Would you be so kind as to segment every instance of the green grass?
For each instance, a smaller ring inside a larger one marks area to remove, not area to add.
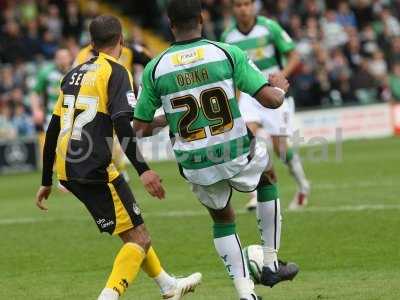
[[[309,208],[303,212],[284,212],[283,234],[280,257],[298,262],[302,270],[294,282],[281,284],[272,289],[259,287],[257,292],[266,299],[400,299],[400,217],[400,172],[400,139],[390,139],[346,142],[343,147],[343,162],[334,161],[334,147],[330,148],[330,161],[317,162],[307,159],[312,149],[302,149],[306,168],[313,185],[312,199]],[[32,202],[41,176],[35,174],[0,176],[0,299],[52,299],[95,299],[102,288],[121,243],[116,238],[98,234],[96,227],[79,201],[70,196],[55,191],[48,203],[50,209],[47,214],[38,211]],[[179,176],[174,163],[166,162],[152,165],[162,175],[167,191],[167,200],[159,202],[146,195],[135,178],[133,184],[134,192],[144,212],[144,218],[152,236],[153,243],[168,271],[178,275],[199,271],[203,273],[204,283],[189,299],[236,299],[234,290],[213,247],[211,228],[212,224],[203,207],[197,202],[185,183]],[[142,273],[123,299],[159,299],[158,291],[153,283]],[[237,222],[243,245],[258,243],[259,239],[254,216],[250,214],[239,214]],[[296,188],[281,163],[276,163],[280,182],[281,198],[286,208]],[[240,210],[245,203],[246,195],[236,193],[233,200],[234,205]],[[189,216],[173,216],[176,211],[196,212]]]

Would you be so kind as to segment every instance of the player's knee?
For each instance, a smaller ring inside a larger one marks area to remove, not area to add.
[[[233,209],[229,203],[225,208],[217,210],[213,209],[209,209],[210,214],[212,218],[215,223],[231,223],[235,222],[235,213]]]
[[[266,170],[262,173],[258,187],[260,187],[268,185],[272,185],[277,183],[277,177],[275,172],[273,168],[269,168],[271,169]]]
[[[130,229],[120,234],[120,236],[124,243],[133,243],[137,244],[141,247],[147,252],[151,245],[151,239],[149,234],[144,226],[145,225],[140,225],[140,226]]]
[[[151,245],[151,239],[149,235],[150,234],[148,234],[141,236],[141,237],[138,243],[145,251],[146,252],[148,251]]]

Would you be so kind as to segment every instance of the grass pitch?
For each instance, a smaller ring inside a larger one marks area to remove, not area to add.
[[[258,287],[258,293],[266,299],[380,299],[400,299],[400,204],[399,200],[400,190],[400,139],[393,138],[377,140],[348,142],[343,145],[343,161],[335,161],[334,147],[329,148],[329,161],[316,162],[309,159],[315,149],[302,149],[306,170],[312,182],[312,194],[310,206],[302,212],[284,212],[282,242],[280,257],[297,262],[302,269],[295,281],[280,284],[272,289]],[[0,176],[0,299],[14,300],[47,300],[65,299],[94,300],[103,287],[120,244],[119,239],[98,234],[96,226],[80,202],[70,195],[60,193],[55,189],[49,202],[49,213],[43,213],[36,209],[33,201],[40,178],[39,173],[23,175]],[[178,276],[199,270],[203,273],[204,281],[197,291],[186,299],[237,299],[233,288],[213,247],[212,238],[212,224],[204,209],[197,201],[179,175],[173,162],[153,164],[153,168],[162,175],[167,192],[167,199],[161,202],[148,197],[132,173],[134,193],[144,212],[144,219],[151,233],[154,246],[168,271]],[[123,299],[159,299],[157,287],[142,273]],[[253,214],[239,213],[237,220],[238,228],[243,246],[260,242]],[[295,191],[295,185],[280,162],[276,163],[283,206],[287,206]],[[241,210],[247,199],[246,195],[236,193],[233,199],[234,206]]]

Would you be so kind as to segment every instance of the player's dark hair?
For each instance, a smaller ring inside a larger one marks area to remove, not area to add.
[[[119,41],[122,34],[122,27],[120,21],[115,17],[111,15],[102,15],[95,18],[90,24],[89,29],[91,37],[92,42],[97,50],[98,49],[115,46]]]
[[[200,0],[169,0],[167,8],[167,13],[172,25],[176,27],[179,30],[189,31],[195,29],[198,25],[201,14],[202,9]]]

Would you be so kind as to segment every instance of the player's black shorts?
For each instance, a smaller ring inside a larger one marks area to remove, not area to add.
[[[64,186],[80,200],[87,208],[93,217],[100,231],[115,235],[123,232],[136,226],[143,224],[143,220],[141,216],[141,212],[127,183],[121,175],[113,181],[109,183],[85,184],[75,181],[61,181],[60,183]]]

